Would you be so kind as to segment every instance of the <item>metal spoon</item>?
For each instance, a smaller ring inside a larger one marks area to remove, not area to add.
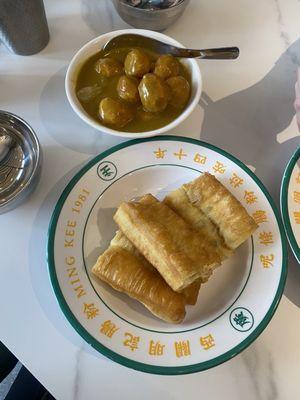
[[[3,159],[4,161],[4,159],[10,150],[13,146],[14,145],[14,141],[12,137],[6,134],[1,134],[1,131],[0,134],[0,165]]]
[[[201,50],[181,48],[162,42],[153,38],[135,34],[124,34],[115,37],[108,41],[103,47],[103,51],[107,52],[117,47],[145,47],[156,52],[160,54],[170,54],[176,57],[187,58],[212,59],[236,59],[239,55],[239,49],[236,47],[229,47],[210,49],[201,49]]]

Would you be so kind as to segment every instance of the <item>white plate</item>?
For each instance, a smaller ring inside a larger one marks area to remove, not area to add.
[[[134,369],[157,374],[181,374],[199,371],[218,365],[236,355],[251,343],[267,325],[276,309],[283,291],[286,274],[286,251],[283,239],[281,223],[270,196],[259,180],[246,166],[229,154],[209,144],[187,138],[166,136],[157,138],[131,141],[117,146],[101,154],[88,163],[68,184],[57,204],[50,224],[48,248],[48,262],[52,284],[59,303],[67,318],[80,335],[95,348],[111,359]],[[171,325],[157,319],[140,304],[124,295],[115,291],[91,275],[90,270],[100,253],[106,248],[116,229],[112,217],[117,206],[123,201],[149,192],[162,199],[169,191],[197,177],[204,171],[212,172],[237,197],[259,224],[259,228],[251,238],[236,251],[235,255],[216,271],[208,283],[202,286],[197,306],[187,306],[187,316],[181,325]]]
[[[282,182],[280,199],[282,216],[287,236],[291,247],[299,264],[300,262],[300,159],[300,149],[299,147],[289,162],[286,168]]]

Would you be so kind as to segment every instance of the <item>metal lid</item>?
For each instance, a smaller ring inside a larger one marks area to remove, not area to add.
[[[33,130],[24,120],[13,114],[0,110],[0,213],[7,211],[20,203],[34,188],[38,180],[40,174],[41,158],[41,152],[38,140]]]

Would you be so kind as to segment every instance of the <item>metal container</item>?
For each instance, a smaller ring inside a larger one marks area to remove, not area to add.
[[[121,18],[126,22],[132,26],[136,28],[153,30],[158,31],[162,31],[166,29],[171,25],[181,16],[184,11],[190,0],[183,0],[178,4],[172,7],[164,9],[142,9],[128,4],[121,0],[113,0],[114,5]]]
[[[11,52],[21,55],[31,55],[39,52],[46,46],[49,40],[49,33],[47,21],[44,8],[43,0],[0,0],[0,39]]]
[[[17,116],[8,112],[0,110],[0,214],[10,210],[14,208],[22,202],[35,188],[39,180],[42,162],[42,151],[38,140],[33,130],[24,120]]]

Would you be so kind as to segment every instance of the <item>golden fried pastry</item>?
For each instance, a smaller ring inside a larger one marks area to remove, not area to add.
[[[134,255],[144,266],[144,267],[149,269],[153,271],[157,271],[156,270],[144,257],[136,248],[124,234],[119,230],[118,230],[113,238],[110,243],[111,246],[118,246],[126,250]]]
[[[212,175],[208,173],[204,173],[200,177],[189,183],[182,186],[191,204],[200,210],[218,227],[220,235],[224,238],[225,244],[231,249],[235,249],[242,243],[250,237],[257,227],[256,223],[239,201]]]
[[[180,216],[189,224],[198,231],[206,240],[210,242],[216,252],[220,255],[221,260],[225,259],[232,255],[232,251],[226,245],[223,238],[219,233],[218,228],[196,205],[191,202],[186,192],[182,186],[180,188],[171,192],[167,195],[163,201],[164,203]]]
[[[156,272],[159,276],[158,275],[158,279],[163,279],[158,272],[145,258],[121,231],[117,231],[115,237],[111,241],[111,246],[117,246],[121,247],[134,255],[138,261],[142,264],[142,266]],[[190,285],[185,288],[181,293],[184,295],[186,304],[192,305],[196,304],[201,283],[201,279],[197,280]]]
[[[114,216],[114,219],[122,231],[134,245],[144,256],[159,272],[174,291],[181,291],[196,280],[206,275],[213,265],[219,264],[221,260],[219,255],[214,250],[214,248],[208,240],[193,228],[188,225],[185,221],[166,205],[160,202],[149,193],[139,200],[121,204]]]
[[[163,201],[163,202],[180,216],[197,231],[204,238],[206,242],[209,242],[215,252],[220,256],[220,260],[222,261],[232,255],[232,251],[226,246],[223,238],[219,234],[217,226],[198,208],[191,203],[183,187],[179,187],[181,188],[174,190],[167,195]],[[207,282],[215,268],[222,264],[212,264],[210,269],[206,268],[206,273],[202,275],[202,283]]]
[[[198,296],[202,281],[201,277],[200,279],[198,279],[191,284],[185,288],[183,289],[181,293],[183,294],[185,298],[186,304],[191,305],[195,305],[197,302]]]
[[[134,246],[121,234],[117,233],[110,246],[98,259],[92,270],[93,274],[117,290],[125,293],[131,297],[139,301],[155,315],[167,322],[174,323],[180,323],[183,319],[185,315],[185,306],[186,300],[183,294],[174,292],[156,270],[148,267],[143,262],[141,258],[135,251]]]

